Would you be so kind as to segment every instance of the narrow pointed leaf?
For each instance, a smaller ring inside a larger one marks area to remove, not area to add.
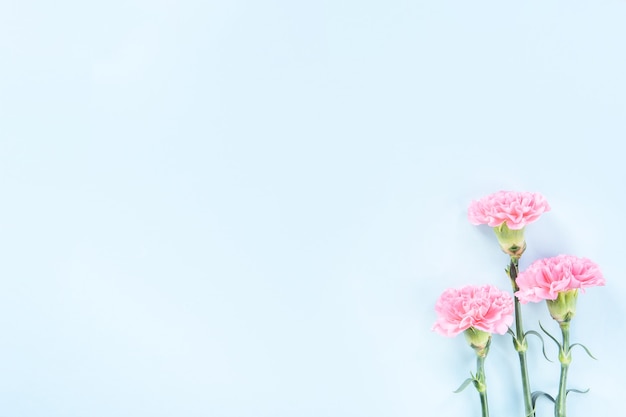
[[[543,332],[548,336],[556,343],[560,350],[562,347],[558,340],[547,331],[542,325],[540,321],[539,320],[539,325]]]
[[[467,378],[454,392],[454,393],[458,393],[462,392],[465,388],[475,380],[474,378]]]
[[[507,333],[511,335],[514,339],[517,337],[514,331],[509,327],[507,331]]]
[[[571,392],[582,394],[589,392],[589,389],[583,390],[573,389],[569,389],[566,391],[566,395],[570,393]]]
[[[534,407],[539,397],[545,397],[548,399],[553,403],[555,403],[555,399],[549,394],[545,392],[541,391],[534,391],[531,396],[533,407]]]
[[[550,395],[542,391],[536,391],[531,394],[532,407],[532,411],[530,413],[525,416],[528,417],[533,417],[535,414],[536,409],[536,405],[538,398],[543,396],[548,398],[552,403],[556,403],[555,402],[554,398]]]
[[[570,349],[574,347],[575,346],[579,346],[583,348],[586,352],[592,359],[597,360],[591,353],[588,348],[580,343],[575,343],[570,346]]]
[[[546,352],[545,347],[545,343],[542,336],[537,332],[533,330],[531,330],[526,332],[525,336],[529,335],[534,335],[538,337],[541,341],[542,345],[542,350],[544,357],[550,362],[554,362],[548,358]]]

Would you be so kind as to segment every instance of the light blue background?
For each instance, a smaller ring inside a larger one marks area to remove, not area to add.
[[[473,354],[462,338],[448,339],[431,332],[436,298],[446,287],[490,283],[509,289],[503,269],[507,262],[488,227],[471,226],[465,217],[469,201],[501,189],[542,192],[553,209],[527,229],[528,249],[521,268],[540,257],[566,253],[592,258],[602,267],[608,283],[581,296],[571,338],[588,346],[599,360],[575,350],[569,385],[592,390],[569,398],[570,417],[610,415],[623,406],[624,285],[624,139],[626,132],[626,4],[623,0],[439,1],[411,0],[365,1],[166,1],[40,2],[0,0],[0,215],[0,417],[200,416],[215,417],[350,417],[479,416],[478,396],[473,390],[451,393],[474,369]],[[516,357],[508,336],[495,339],[487,364],[492,416],[522,416]],[[531,340],[532,387],[555,393],[559,366],[540,357],[540,343]],[[537,320],[556,331],[542,304],[525,306],[527,329],[538,329]],[[541,402],[538,417],[553,415],[548,404]]]

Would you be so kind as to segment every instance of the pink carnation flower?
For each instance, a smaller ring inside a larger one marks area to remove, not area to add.
[[[448,289],[444,291],[436,303],[435,308],[438,317],[432,329],[445,336],[452,337],[472,327],[479,330],[490,333],[505,334],[513,321],[513,299],[511,295],[493,286],[487,285],[481,287],[473,286],[468,286],[458,289]]]
[[[580,258],[569,255],[560,255],[555,257],[543,259],[534,262],[524,271],[519,274],[516,280],[519,290],[515,294],[521,303],[536,302],[543,300],[556,300],[559,293],[578,289],[582,292],[588,287],[605,285],[605,280],[597,264],[585,258]]]
[[[541,194],[526,192],[500,191],[484,197],[477,201],[471,201],[468,211],[468,217],[470,222],[475,225],[486,224],[492,227],[496,227],[504,223],[512,230],[518,230],[535,221],[545,212],[549,211],[550,207],[546,200]]]

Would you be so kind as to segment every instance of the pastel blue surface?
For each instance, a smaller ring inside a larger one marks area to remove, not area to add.
[[[473,354],[461,337],[450,339],[432,333],[435,300],[446,287],[490,283],[507,290],[506,261],[488,227],[470,226],[465,214],[470,201],[501,189],[541,192],[553,209],[527,228],[528,249],[521,262],[522,269],[536,258],[564,253],[587,257],[600,264],[608,284],[580,296],[571,341],[585,343],[598,359],[575,350],[570,373],[571,388],[591,389],[587,395],[570,395],[568,417],[612,415],[622,407],[625,279],[623,246],[625,205],[623,140],[626,134],[626,3],[620,0],[580,1],[249,1],[135,1],[77,2],[0,1],[0,187],[3,199],[0,227],[0,417],[55,417],[196,416],[219,417],[350,417],[479,416],[478,396],[472,389],[452,394],[474,368]],[[495,339],[486,365],[492,416],[522,416],[517,361],[508,336]],[[531,339],[530,365],[533,388],[555,393],[559,366],[542,358],[540,342]],[[543,304],[525,306],[527,328],[538,330],[538,320],[556,332]],[[548,403],[541,401],[537,417],[553,415]],[[555,346],[547,345],[548,355],[556,359]]]

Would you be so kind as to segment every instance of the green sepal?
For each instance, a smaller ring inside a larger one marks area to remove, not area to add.
[[[550,362],[554,362],[548,358],[546,352],[545,347],[545,343],[542,336],[536,331],[532,330],[525,332],[525,337],[530,334],[530,335],[534,335],[538,337],[541,341],[542,345],[542,352],[546,360],[547,360]]]
[[[467,378],[455,391],[452,391],[455,393],[459,393],[466,389],[468,385],[475,381],[476,378],[472,376],[471,378]]]
[[[575,343],[570,346],[570,349],[574,347],[574,346],[578,346],[582,347],[585,351],[592,359],[597,360],[591,353],[587,347],[580,343]]]

